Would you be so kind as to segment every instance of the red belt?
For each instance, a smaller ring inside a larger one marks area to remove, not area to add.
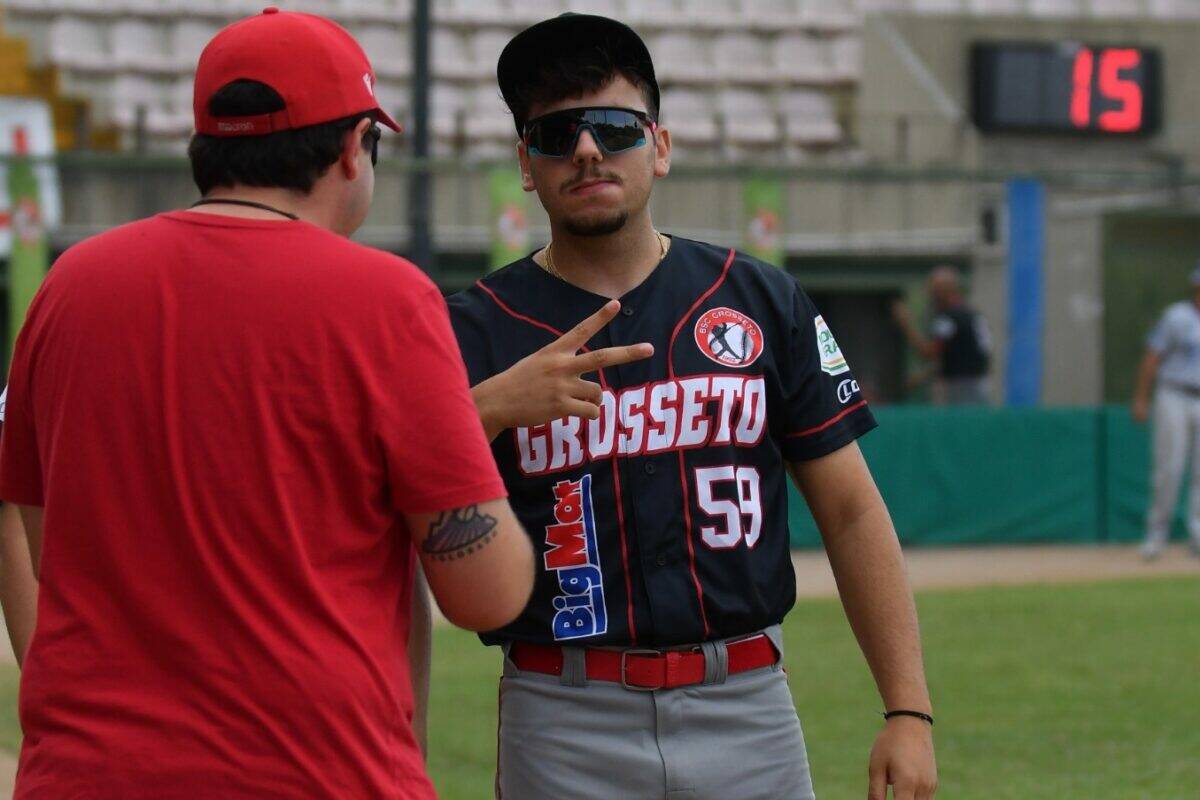
[[[704,682],[706,667],[705,654],[700,650],[609,650],[589,648],[585,650],[586,677],[590,680],[618,682],[628,689],[648,691],[700,684]],[[778,660],[778,654],[767,636],[762,634],[746,639],[727,644],[729,675],[774,665]],[[563,650],[560,646],[516,642],[510,647],[509,658],[519,669],[557,676],[563,674]]]

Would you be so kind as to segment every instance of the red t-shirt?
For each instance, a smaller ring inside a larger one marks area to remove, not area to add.
[[[0,458],[0,498],[45,508],[37,627],[24,667],[20,704],[24,735],[17,798],[354,798],[433,798],[410,723],[414,705],[406,656],[415,550],[399,514],[459,508],[506,495],[474,406],[443,300],[433,284],[411,264],[302,222],[255,221],[178,211],[119,228],[75,246],[59,259],[31,307],[13,359]]]

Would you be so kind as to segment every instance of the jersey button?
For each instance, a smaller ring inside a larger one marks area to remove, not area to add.
[[[646,463],[644,466],[644,470],[647,475],[653,475],[656,471],[656,467],[654,463]]]
[[[665,553],[658,553],[655,558],[655,564],[660,567],[665,566],[667,562],[667,558]]]
[[[628,306],[623,306],[621,312],[624,316],[629,317],[633,315],[634,311],[632,307]]]

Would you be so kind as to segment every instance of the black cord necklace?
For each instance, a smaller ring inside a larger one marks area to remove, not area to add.
[[[234,199],[207,198],[194,202],[189,208],[205,205],[220,204],[241,206],[259,209],[278,214],[290,220],[298,221],[299,217],[292,213],[275,208],[266,204],[253,201]]]

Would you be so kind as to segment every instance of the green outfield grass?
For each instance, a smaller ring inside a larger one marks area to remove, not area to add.
[[[1186,800],[1200,795],[1200,579],[1172,579],[1048,587],[1030,587],[923,593],[918,598],[938,725],[936,731],[942,797],[951,800],[1067,800]],[[807,737],[818,796],[824,800],[865,797],[867,755],[880,724],[874,687],[837,602],[808,600],[798,605],[786,622],[790,681]],[[490,797],[494,764],[498,655],[464,632],[441,629],[436,636],[430,768],[444,800],[475,800]],[[0,745],[12,748],[20,740],[15,725],[15,669],[0,669]]]
[[[923,593],[918,599],[937,723],[936,739],[941,785],[938,797],[950,800],[1183,800],[1200,797],[1200,579],[1146,581]],[[867,754],[881,723],[873,684],[837,601],[803,601],[789,616],[785,627],[790,681],[807,739],[817,795],[822,800],[865,798]],[[494,766],[497,658],[467,633],[440,631],[431,714],[431,772],[444,800],[489,798]]]

